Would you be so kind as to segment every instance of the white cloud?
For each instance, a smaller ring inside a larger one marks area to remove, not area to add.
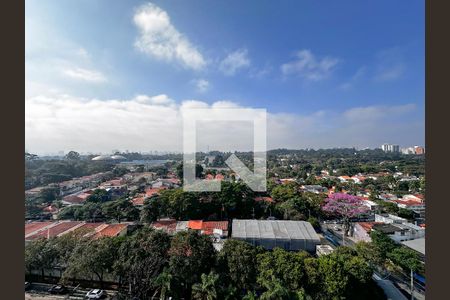
[[[31,16],[26,20],[25,37],[26,41],[25,46],[25,61],[26,97],[37,96],[43,94],[47,94],[56,88],[58,93],[66,93],[82,89],[86,92],[94,91],[99,87],[98,83],[114,82],[114,74],[113,69],[107,59],[102,55],[94,55],[86,48],[71,40],[68,36],[61,33],[57,27],[51,26],[39,19],[35,19]],[[85,85],[87,82],[96,84]],[[108,70],[107,77],[104,70]]]
[[[210,89],[210,82],[204,79],[198,79],[193,81],[194,85],[195,85],[198,92],[203,93]]]
[[[165,94],[155,96],[139,95],[131,99],[112,99],[106,100],[79,98],[68,95],[52,94],[48,96],[39,96],[28,98],[25,103],[25,137],[27,150],[37,153],[47,153],[62,150],[75,150],[83,152],[109,152],[113,149],[140,151],[156,150],[161,151],[182,151],[182,134],[181,111],[190,108],[243,108],[233,101],[216,101],[211,104],[198,100],[185,100],[178,104]],[[308,114],[282,113],[268,113],[267,140],[269,149],[278,148],[322,148],[348,146],[364,147],[368,146],[373,147],[381,145],[385,140],[393,140],[402,145],[423,143],[424,131],[423,120],[415,116],[416,107],[411,104],[395,106],[373,106],[352,108],[342,112],[330,111],[319,111]],[[202,124],[198,145],[220,150],[250,150],[252,137],[251,132],[251,124],[228,124],[221,121]]]
[[[234,75],[239,69],[242,69],[247,67],[250,66],[250,60],[248,57],[248,53],[247,49],[239,49],[229,54],[221,61],[221,62],[219,66],[219,70],[225,74],[225,75],[230,76]]]
[[[378,81],[390,81],[395,80],[399,78],[404,74],[404,70],[405,68],[403,64],[399,63],[392,66],[383,66],[379,68],[378,72],[374,78]]]
[[[376,72],[374,78],[377,81],[391,81],[396,80],[402,77],[405,71],[406,67],[404,60],[404,56],[403,51],[401,47],[393,47],[391,48],[385,49],[377,53],[376,57],[377,59]]]
[[[366,71],[366,67],[364,66],[362,67],[360,67],[348,81],[340,85],[339,88],[343,90],[348,90],[354,87],[355,84],[365,75]]]
[[[143,104],[160,105],[173,105],[175,104],[174,100],[170,98],[165,94],[155,96],[151,97],[146,95],[138,95],[132,99],[136,101],[139,103]]]
[[[272,66],[266,63],[266,64],[264,67],[260,68],[252,68],[249,73],[250,78],[259,79],[263,78],[270,74],[272,71]]]
[[[406,105],[388,106],[378,106],[356,107],[345,111],[343,115],[344,119],[350,122],[358,122],[365,121],[363,122],[372,121],[376,121],[380,119],[394,118],[397,116],[405,114],[412,111],[417,107],[413,104],[404,104]]]
[[[63,70],[63,72],[65,75],[74,79],[86,81],[94,83],[102,83],[107,81],[107,78],[100,72],[95,70],[91,70],[78,67],[73,67],[75,68],[71,68]]]
[[[317,59],[313,53],[310,50],[304,49],[296,52],[296,60],[286,63],[281,66],[281,70],[284,75],[297,75],[309,80],[318,81],[324,79],[330,75],[334,70],[336,66],[339,62],[339,59],[327,56],[321,59]]]
[[[138,8],[133,18],[134,24],[138,27],[140,34],[135,43],[135,47],[140,51],[158,59],[169,62],[177,61],[187,68],[199,70],[206,66],[206,62],[202,55],[190,41],[173,26],[167,12],[153,4],[149,3]]]

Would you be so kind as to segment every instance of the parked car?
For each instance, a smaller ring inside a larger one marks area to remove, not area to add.
[[[106,292],[103,290],[97,289],[93,289],[86,294],[86,298],[91,299],[100,299],[106,296]]]
[[[64,294],[68,291],[66,287],[63,285],[53,285],[48,291],[49,293],[54,294]]]

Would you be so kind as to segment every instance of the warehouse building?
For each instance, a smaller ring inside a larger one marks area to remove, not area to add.
[[[309,222],[301,221],[267,220],[242,220],[234,219],[232,223],[232,238],[245,241],[257,246],[261,246],[269,250],[278,247],[292,251],[305,250],[312,253],[316,252],[316,245],[320,244],[320,239],[312,226]]]

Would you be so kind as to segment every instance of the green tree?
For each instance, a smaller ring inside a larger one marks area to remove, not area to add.
[[[394,249],[389,253],[388,254],[388,258],[389,258],[396,264],[404,269],[409,270],[413,270],[411,271],[416,272],[420,270],[422,266],[419,256],[415,251],[405,247],[398,247]]]
[[[233,286],[235,286],[240,290],[249,290],[254,289],[257,275],[257,254],[262,251],[258,249],[247,242],[231,239],[226,240],[222,249],[219,254],[219,266],[224,268],[224,273],[228,275]]]
[[[192,286],[192,298],[202,300],[212,300],[218,298],[219,282],[219,275],[213,272],[208,273],[210,274],[201,274],[201,282],[197,283]]]
[[[110,196],[108,192],[106,190],[102,189],[97,189],[93,191],[93,193],[86,198],[86,202],[98,203],[102,203],[110,200]]]
[[[42,279],[44,279],[45,275],[45,270],[49,269],[53,266],[54,262],[57,257],[57,252],[55,248],[47,239],[38,239],[27,244],[25,248],[25,266],[27,271],[30,272],[33,270],[40,270]]]
[[[180,288],[181,294],[190,295],[191,293],[190,289],[192,285],[200,280],[200,274],[209,273],[212,267],[215,263],[215,252],[211,240],[208,236],[201,235],[196,231],[188,231],[186,232],[179,232],[172,238],[171,245],[169,252],[170,256],[169,265],[170,271],[174,278]]]
[[[296,291],[301,289],[305,283],[304,261],[309,255],[308,253],[303,251],[299,252],[289,252],[279,248],[275,248],[273,251],[260,254],[257,256],[258,266],[258,275],[257,280],[260,285],[273,288],[277,286],[278,282],[284,287],[289,290]]]
[[[403,208],[399,208],[397,215],[400,217],[405,218],[409,220],[413,220],[414,218],[414,212],[411,210]]]
[[[202,166],[200,164],[196,164],[195,167],[195,174],[196,178],[202,178],[203,171],[204,171]],[[183,177],[183,162],[176,167],[176,171],[178,178],[182,179]]]
[[[149,199],[145,199],[144,202],[144,206],[141,212],[141,221],[150,223],[151,222],[156,221],[159,217],[163,215],[163,210],[161,200],[159,196],[157,196]]]
[[[59,187],[55,186],[51,186],[53,187],[48,187],[44,188],[39,192],[39,196],[38,197],[43,200],[41,201],[44,202],[49,203],[54,201],[58,198],[60,191]]]
[[[166,269],[168,266],[168,252],[170,245],[170,239],[168,235],[161,231],[157,231],[147,228],[143,228],[127,238],[120,246],[118,250],[118,258],[114,263],[114,273],[121,278],[122,282],[129,285],[132,295],[141,299],[149,299],[156,296],[159,292],[162,300],[167,295],[171,294],[172,275]]]
[[[140,211],[127,199],[119,199],[114,201],[108,202],[103,205],[102,209],[104,216],[110,219],[114,219],[120,223],[124,219],[128,221],[133,221],[138,220]]]
[[[292,292],[285,286],[284,286],[280,280],[275,278],[276,277],[271,277],[270,280],[265,281],[261,283],[265,290],[259,299],[264,300],[287,300],[291,299],[291,294]]]
[[[68,152],[65,156],[65,159],[75,161],[80,160],[80,154],[78,152],[74,151],[72,151]]]
[[[298,185],[295,183],[290,183],[286,184],[278,185],[272,189],[271,196],[276,202],[284,202],[288,200],[293,198],[298,195],[298,193],[297,189]]]
[[[113,265],[117,258],[117,251],[118,247],[114,238],[105,237],[103,238],[90,240],[83,243],[79,243],[75,249],[68,262],[67,268],[64,272],[62,278],[64,282],[73,279],[80,278],[80,276],[89,278],[90,276],[94,275],[102,287],[105,274],[113,272]]]
[[[376,256],[377,256],[379,260],[383,260],[384,261],[387,257],[388,253],[389,253],[394,250],[397,246],[393,240],[391,239],[385,234],[381,232],[377,231],[371,231],[370,236],[376,252]]]

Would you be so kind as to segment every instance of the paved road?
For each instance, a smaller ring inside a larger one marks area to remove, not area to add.
[[[391,295],[391,297],[397,297],[398,293],[401,293],[405,298],[404,294],[407,294],[408,298],[410,297],[410,292],[409,278],[401,278],[396,276],[390,275],[389,278],[383,279],[383,281],[375,280],[383,289],[388,297]],[[342,232],[341,225],[337,224],[322,224],[321,226],[325,237],[328,237],[327,240],[334,244],[342,245],[342,239],[343,237]],[[421,300],[425,300],[425,295],[423,289],[417,282],[414,282],[415,290],[414,295],[414,299]],[[355,241],[354,241],[348,237],[345,237],[345,246],[355,247]],[[396,285],[403,290],[403,294],[396,286]],[[392,298],[393,300],[398,299],[405,299],[403,298]],[[392,292],[393,289],[397,290],[397,292]]]
[[[31,293],[25,292],[25,300],[51,300],[60,299],[64,299],[64,296],[48,295],[33,294]]]
[[[47,292],[50,287],[54,285],[51,284],[33,282],[31,286],[25,293],[25,300],[44,300],[67,299],[84,299],[87,292],[92,289],[86,288],[77,288],[74,293],[74,287],[67,287],[70,292],[66,294],[62,295],[53,295]],[[104,299],[109,300],[107,299],[112,299],[117,292],[110,290],[106,290],[107,295]]]
[[[387,297],[387,300],[408,300],[400,291],[390,280],[382,279],[381,277],[374,273],[372,277],[378,285],[382,288],[384,292]]]

